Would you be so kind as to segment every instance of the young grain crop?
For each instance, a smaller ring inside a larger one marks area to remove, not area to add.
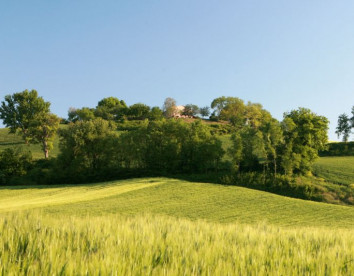
[[[36,213],[19,214],[15,213],[0,218],[0,275],[150,275],[324,275],[354,275],[354,230],[334,230],[319,228],[302,228],[286,229],[264,224],[250,226],[236,223],[228,224],[208,223],[204,221],[192,221],[161,216],[141,215],[132,217],[116,216],[108,216],[97,218],[71,218],[67,220],[58,220]]]

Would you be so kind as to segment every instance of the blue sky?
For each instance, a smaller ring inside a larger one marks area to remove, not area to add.
[[[214,98],[225,95],[238,97],[246,101],[259,102],[278,119],[282,119],[282,113],[303,106],[329,118],[331,122],[330,139],[336,141],[335,128],[338,115],[344,112],[349,113],[354,102],[354,1],[219,1],[196,1],[192,0],[164,1],[43,1],[20,1],[2,0],[0,4],[0,97],[27,89],[36,89],[44,99],[52,102],[51,111],[65,118],[69,107],[95,107],[99,100],[110,95],[125,100],[129,105],[140,101],[152,106],[162,106],[165,97],[174,97],[179,105],[191,103],[202,106],[209,105]]]

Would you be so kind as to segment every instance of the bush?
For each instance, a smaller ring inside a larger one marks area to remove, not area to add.
[[[285,175],[263,174],[258,172],[243,172],[241,173],[237,173],[226,175],[221,178],[221,182],[224,184],[241,186],[259,190],[266,191],[286,196],[294,197],[298,198],[311,200],[322,201],[323,199],[321,193],[316,185],[313,185],[310,181],[306,181],[301,177],[292,177]]]
[[[320,151],[319,154],[321,156],[354,156],[354,142],[339,142],[335,143],[329,143],[328,145],[328,149],[323,151]]]
[[[21,147],[16,148],[7,148],[0,153],[0,184],[5,185],[14,183],[18,184],[18,179],[27,174],[28,170],[32,167],[32,156],[30,151],[26,151]],[[17,179],[15,182],[15,178]]]

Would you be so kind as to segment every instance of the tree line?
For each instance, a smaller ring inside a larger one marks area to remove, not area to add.
[[[221,120],[229,123],[231,136],[229,147],[223,145],[219,136],[214,134],[210,126],[199,120],[190,123],[171,118],[177,103],[171,98],[167,98],[162,108],[155,107],[151,108],[143,104],[136,104],[129,107],[123,101],[113,97],[105,98],[98,102],[96,108],[69,109],[66,127],[59,129],[59,118],[50,112],[50,103],[39,97],[37,91],[25,91],[6,96],[0,107],[0,117],[11,132],[20,134],[27,143],[41,143],[46,159],[54,137],[58,133],[60,140],[60,155],[47,161],[37,161],[35,166],[26,151],[8,149],[0,153],[0,165],[4,179],[10,175],[24,175],[30,170],[35,181],[46,181],[55,183],[80,182],[118,177],[129,172],[132,176],[138,173],[203,173],[223,170],[227,173],[238,174],[253,172],[269,176],[303,174],[311,173],[312,165],[318,156],[318,151],[326,148],[327,141],[328,121],[324,116],[320,116],[305,108],[301,108],[285,113],[282,121],[278,121],[258,103],[245,102],[237,97],[220,97],[213,100],[210,107],[212,111],[210,118],[215,121]],[[139,127],[130,131],[117,131],[117,125],[123,120],[141,120]],[[203,111],[191,104],[186,110],[193,116]],[[6,163],[4,159],[13,160]],[[209,107],[203,110],[210,111]]]
[[[354,107],[353,105],[351,112],[351,117],[350,117],[345,113],[339,115],[338,119],[338,123],[336,129],[336,134],[338,135],[338,139],[341,135],[342,137],[342,141],[344,142],[348,142],[351,132],[352,134],[352,130],[354,127]]]

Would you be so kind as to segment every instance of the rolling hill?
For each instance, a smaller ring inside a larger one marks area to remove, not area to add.
[[[354,208],[294,199],[240,187],[190,182],[166,178],[143,178],[85,185],[0,187],[0,274],[7,275],[198,275],[354,275]]]
[[[159,215],[164,215],[195,220],[201,219],[213,222],[231,223],[236,222],[251,224],[262,221],[279,226],[304,226],[354,228],[354,209],[350,207],[332,205],[290,198],[245,188],[204,183],[197,183],[165,178],[142,178],[104,183],[80,185],[17,187],[1,187],[0,192],[0,212],[21,211],[32,209],[38,209],[45,213],[52,214],[83,216],[100,216],[110,214],[118,214],[133,215],[149,213]]]

